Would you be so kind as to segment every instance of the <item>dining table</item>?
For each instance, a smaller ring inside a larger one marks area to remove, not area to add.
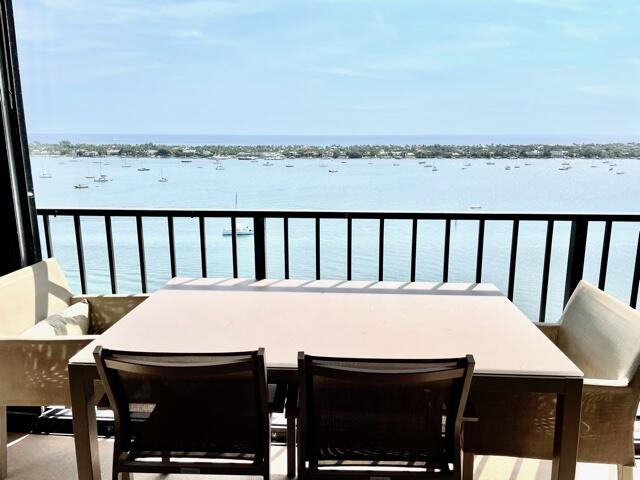
[[[93,354],[96,347],[137,352],[203,353],[248,351],[264,347],[268,382],[295,385],[298,381],[298,353],[333,357],[422,359],[462,357],[472,353],[476,362],[471,390],[540,392],[557,395],[552,466],[552,480],[573,480],[575,476],[579,431],[583,372],[561,351],[494,285],[486,283],[460,283],[321,280],[210,278],[174,278],[71,358],[69,371],[78,480],[101,480],[95,404],[101,391],[96,385],[99,378]]]

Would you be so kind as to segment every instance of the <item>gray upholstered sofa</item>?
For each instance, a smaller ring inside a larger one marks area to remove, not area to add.
[[[116,322],[145,299],[148,295],[73,295],[61,268],[55,259],[48,259],[0,278],[0,480],[7,477],[6,406],[23,406],[70,405],[67,367],[69,358]],[[89,322],[87,335],[70,335],[58,334],[33,336],[33,325],[50,316],[85,298],[89,305]]]

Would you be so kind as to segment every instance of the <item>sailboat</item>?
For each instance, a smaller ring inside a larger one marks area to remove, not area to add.
[[[52,176],[43,166],[42,172],[39,176],[39,178],[48,179],[52,178]]]
[[[131,166],[131,165],[126,158],[125,160],[124,158],[123,164],[120,166],[123,168],[130,168]]]
[[[96,178],[95,177],[94,182],[103,183],[110,181],[109,180],[107,176],[108,175],[102,174],[102,162],[100,162],[99,169],[99,174],[98,178]]]
[[[253,235],[254,233],[253,227],[246,224],[240,223],[236,223],[236,236],[241,235]],[[233,229],[230,227],[223,229],[222,234],[224,236],[229,236],[233,235]],[[237,209],[238,207],[238,195],[236,191],[235,198],[235,204],[234,208]]]
[[[168,182],[168,180],[167,178],[163,176],[163,171],[161,168],[160,176],[157,182],[164,183]]]

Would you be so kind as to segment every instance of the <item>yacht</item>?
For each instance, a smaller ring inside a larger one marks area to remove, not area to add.
[[[88,187],[88,185],[80,183],[79,183],[75,185],[74,184],[74,189],[87,189]]]
[[[253,235],[254,233],[253,229],[251,226],[244,224],[237,224],[236,229],[236,235]],[[233,235],[232,228],[228,227],[223,229],[222,235],[225,236],[229,236]]]
[[[162,169],[161,170],[160,176],[157,182],[164,183],[168,182],[168,179],[165,177],[164,177]]]
[[[100,174],[99,177],[94,179],[94,182],[103,183],[108,182],[109,180],[106,174]]]

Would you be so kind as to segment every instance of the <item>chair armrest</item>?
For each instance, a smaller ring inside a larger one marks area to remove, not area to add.
[[[71,299],[71,304],[87,299],[90,306],[90,327],[89,332],[92,334],[101,334],[136,307],[150,295],[146,294],[136,294],[126,295],[115,294],[111,295],[74,295]]]
[[[0,405],[25,406],[62,405],[70,405],[70,393],[68,381],[68,363],[70,358],[91,342],[98,336],[86,335],[88,336],[62,336],[55,338],[21,338],[13,337],[0,339]]]
[[[619,379],[603,379],[585,378],[583,382],[585,386],[595,387],[599,387],[603,389],[610,390],[614,390],[629,387],[629,380],[625,378]]]
[[[560,328],[560,324],[552,324],[546,323],[534,322],[534,326],[535,324],[553,343],[557,343]]]

